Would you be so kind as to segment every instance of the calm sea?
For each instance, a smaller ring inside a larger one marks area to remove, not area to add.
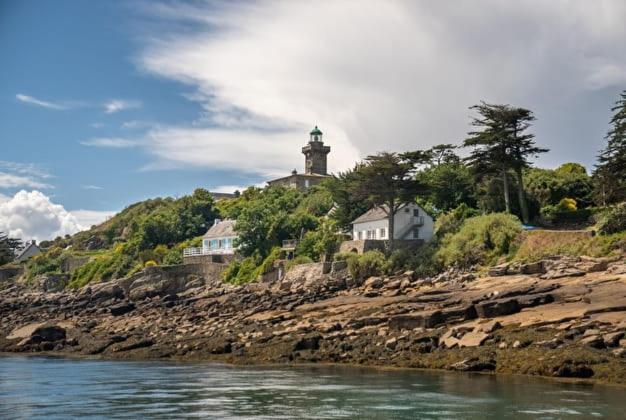
[[[391,371],[336,367],[235,367],[215,364],[154,362],[133,362],[8,356],[0,358],[0,419],[124,418],[313,419],[357,418],[362,419],[481,419],[525,418],[552,419],[626,418],[626,388],[577,385],[536,379],[412,371]]]

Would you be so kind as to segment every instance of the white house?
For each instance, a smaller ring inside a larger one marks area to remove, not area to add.
[[[234,254],[235,250],[234,242],[237,237],[237,235],[234,229],[235,221],[228,219],[227,220],[215,219],[213,226],[209,229],[203,237],[202,246],[203,254],[207,255],[224,254]]]
[[[25,261],[32,257],[36,255],[41,254],[41,250],[34,239],[31,242],[27,243],[23,249],[19,253],[15,259],[18,263],[19,262]]]
[[[434,220],[425,210],[415,203],[410,203],[403,206],[399,209],[394,217],[394,234],[393,238],[397,240],[422,240],[426,242],[430,241],[434,234]],[[353,240],[386,240],[390,239],[388,216],[383,207],[376,207],[371,209],[353,221],[353,230],[352,234]]]
[[[203,237],[202,242],[202,247],[198,248],[186,248],[183,252],[184,257],[192,257],[200,255],[233,255],[236,250],[234,243],[237,237],[237,235],[234,229],[235,221],[228,219],[227,220],[215,219],[214,223],[208,230]]]

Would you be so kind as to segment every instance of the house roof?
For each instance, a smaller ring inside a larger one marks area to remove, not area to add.
[[[40,249],[36,243],[31,242],[25,247],[24,247],[16,257],[16,260],[20,260],[23,256],[25,256],[28,251],[33,248],[40,251]]]
[[[385,205],[381,206],[374,207],[369,210],[360,216],[352,222],[354,224],[380,220],[387,219],[388,216],[386,211],[389,207]]]
[[[384,205],[380,206],[374,207],[369,210],[360,216],[356,219],[352,221],[352,224],[383,220],[388,218],[387,212],[388,206]],[[420,208],[423,212],[424,211],[420,206],[414,203],[410,203]],[[400,206],[400,208],[404,208],[407,204]]]
[[[237,236],[237,235],[234,229],[235,224],[235,220],[228,219],[219,222],[213,225],[206,233],[203,237],[205,239],[228,237]]]

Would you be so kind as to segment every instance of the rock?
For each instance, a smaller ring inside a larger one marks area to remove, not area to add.
[[[501,342],[498,346],[499,349],[504,349],[508,348],[508,344],[505,342]]]
[[[385,284],[385,289],[395,290],[396,289],[400,288],[401,280],[399,279],[395,279]]]
[[[125,296],[124,291],[118,284],[114,283],[109,284],[105,283],[103,284],[90,287],[89,290],[91,291],[90,295],[91,301],[103,301],[113,299],[123,299]]]
[[[377,289],[383,286],[383,279],[380,277],[369,277],[364,283],[364,287],[367,288],[373,289]]]
[[[481,302],[475,305],[477,315],[481,318],[490,318],[507,315],[519,312],[521,309],[516,298],[512,298],[506,299],[493,300]]]
[[[607,347],[616,347],[620,344],[620,340],[624,337],[624,332],[616,332],[612,333],[606,334],[602,336],[604,343]]]
[[[321,335],[313,335],[315,336],[304,337],[297,341],[294,347],[294,351],[303,350],[315,350],[319,349],[319,343],[322,339]]]
[[[490,334],[497,330],[497,329],[501,328],[501,326],[500,322],[494,320],[490,320],[492,321],[485,322],[478,325],[475,329],[475,331],[478,331]]]
[[[482,361],[477,358],[473,358],[467,359],[453,364],[450,367],[452,370],[472,372],[479,371],[491,371],[495,370],[496,366],[495,361],[491,360],[486,361]]]
[[[520,267],[520,273],[523,274],[529,275],[538,274],[542,274],[545,272],[544,265],[543,261],[539,261],[534,263],[522,264]]]
[[[580,363],[575,363],[570,361],[566,361],[561,365],[553,368],[553,376],[557,377],[576,378],[587,378],[592,377],[594,373],[592,369],[588,366],[584,364]]]
[[[121,352],[133,350],[141,348],[144,348],[149,347],[154,345],[154,341],[151,339],[146,339],[142,340],[134,341],[133,342],[116,347],[113,351],[117,352]]]
[[[130,302],[128,303],[124,303],[111,307],[110,310],[111,315],[116,316],[120,316],[130,312],[134,310],[136,305]]]
[[[612,353],[615,357],[622,358],[626,358],[626,348],[617,348],[612,351]]]
[[[509,269],[509,265],[508,263],[504,263],[490,268],[488,272],[489,276],[495,277],[499,276],[503,276],[507,275],[508,267]]]
[[[591,336],[584,337],[581,341],[582,344],[589,346],[593,348],[600,349],[605,348],[605,343],[602,337],[598,335],[589,335]]]
[[[543,279],[557,279],[567,277],[572,277],[585,276],[586,272],[578,269],[572,268],[558,268],[560,269],[550,270],[540,277]]]
[[[385,343],[385,347],[394,350],[397,344],[397,340],[396,337],[388,339]]]
[[[66,339],[66,330],[59,326],[46,324],[35,329],[33,332],[31,337],[39,337],[43,341],[52,342]]]
[[[489,334],[482,332],[469,332],[462,336],[458,344],[459,347],[476,347],[480,346],[490,337]]]

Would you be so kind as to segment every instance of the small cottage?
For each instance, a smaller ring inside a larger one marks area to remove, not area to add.
[[[15,261],[20,262],[25,261],[34,256],[40,254],[42,252],[38,245],[37,245],[35,240],[33,240],[28,243],[25,246],[18,254],[15,259]]]
[[[341,251],[351,251],[362,252],[372,249],[382,249],[386,240],[390,240],[389,222],[386,207],[374,207],[356,219],[352,223],[352,241],[347,241],[342,244]],[[415,203],[409,203],[402,206],[396,213],[394,217],[394,227],[393,238],[400,245],[409,246],[431,241],[434,234],[434,219],[422,207]]]
[[[211,255],[220,254],[231,255],[235,253],[235,248],[234,243],[237,237],[237,235],[234,229],[235,221],[228,219],[227,220],[215,219],[213,226],[209,229],[203,237],[202,246],[202,253],[206,255]]]

